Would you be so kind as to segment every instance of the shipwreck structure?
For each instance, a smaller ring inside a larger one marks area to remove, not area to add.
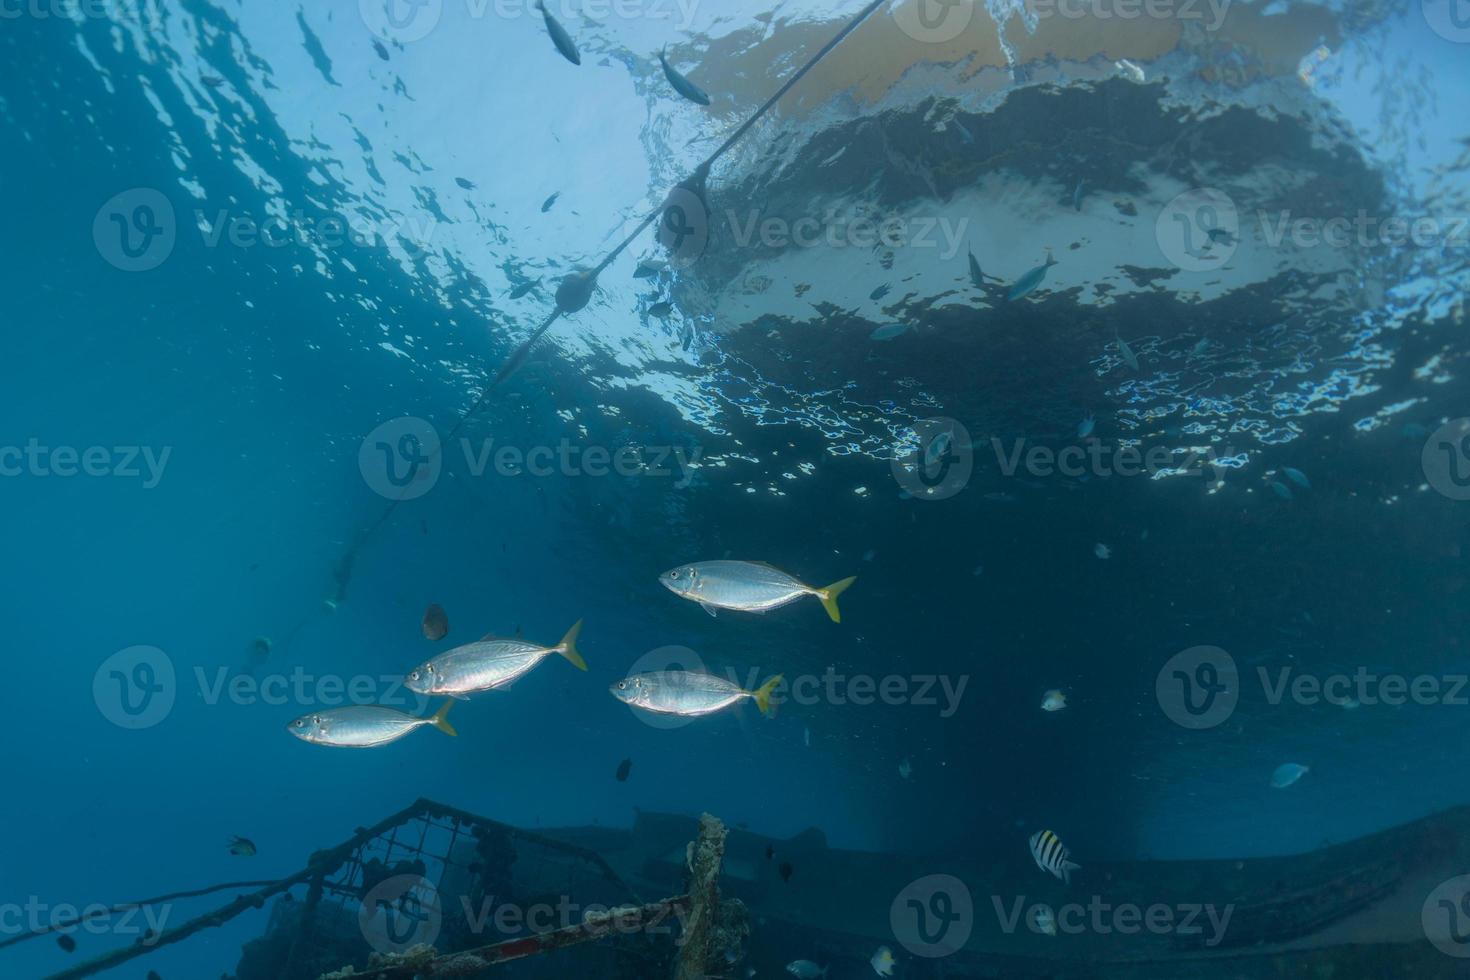
[[[1456,809],[1358,840],[1298,856],[1247,860],[1092,862],[1067,885],[1038,871],[1023,852],[992,861],[834,849],[816,829],[782,840],[724,826],[716,818],[639,813],[630,829],[584,827],[532,832],[423,799],[309,858],[302,870],[278,881],[226,883],[88,913],[96,918],[149,904],[233,891],[236,897],[203,915],[57,972],[49,980],[68,980],[102,974],[254,909],[270,910],[265,934],[245,944],[231,980],[338,980],[342,978],[497,977],[674,978],[777,976],[792,959],[809,959],[859,977],[879,945],[891,948],[903,977],[1078,980],[1101,977],[1149,980],[1362,977],[1425,980],[1466,976],[1470,943],[1470,808]],[[43,937],[76,922],[8,938],[0,947]]]

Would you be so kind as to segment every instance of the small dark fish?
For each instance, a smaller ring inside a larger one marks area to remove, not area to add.
[[[250,653],[251,659],[254,663],[263,663],[267,661],[272,649],[272,641],[266,637],[257,637],[252,641]]]
[[[246,838],[236,836],[231,838],[228,850],[231,855],[238,856],[251,857],[257,855],[257,849],[255,843]]]
[[[880,300],[890,292],[890,287],[888,284],[884,284],[873,290],[870,294],[870,300]]]
[[[375,39],[373,43],[374,48],[381,60],[388,61],[389,59],[389,54],[385,47],[379,41]]]
[[[789,882],[795,870],[789,862],[782,862],[779,866],[778,870],[784,884]]]
[[[765,850],[765,856],[768,861],[774,858],[774,845],[768,844]]]
[[[76,949],[76,942],[70,935],[60,935],[57,939],[58,946],[64,951],[70,953]]]
[[[201,83],[211,89],[218,89],[224,84],[224,80],[218,76],[208,75],[203,75],[200,79]]]
[[[575,44],[566,30],[552,15],[546,8],[543,2],[537,1],[537,7],[543,14],[546,28],[558,51],[570,62],[575,65],[581,65],[580,55]]]
[[[711,101],[708,95],[667,62],[664,51],[661,51],[659,57],[666,78],[679,94],[690,101],[703,106],[709,106]]]
[[[249,566],[249,571],[253,572],[257,571],[259,567],[259,562],[253,563]]]
[[[449,624],[444,610],[438,603],[431,603],[424,614],[421,627],[423,635],[431,641],[437,641],[443,639],[449,631]]]
[[[1237,240],[1231,232],[1224,228],[1217,227],[1206,230],[1206,233],[1212,242],[1230,245],[1235,244]]]
[[[972,250],[968,252],[969,273],[972,283],[977,289],[984,289],[984,284],[985,276]]]
[[[632,763],[632,759],[626,758],[620,762],[616,772],[616,778],[618,782],[626,782],[630,772]]]
[[[146,976],[145,980],[162,980],[161,976],[154,970],[150,970]]]
[[[455,177],[455,182],[462,188],[466,190],[475,190],[476,186],[474,183],[462,177]]]
[[[535,289],[539,286],[540,280],[537,280],[525,282],[515,287],[509,294],[509,299],[519,299]]]
[[[1072,204],[1075,211],[1080,211],[1084,193],[1084,183],[1079,180],[1072,194]]]
[[[658,318],[666,318],[673,310],[672,303],[665,301],[651,305],[648,309],[648,314]]]
[[[543,203],[541,207],[541,212],[546,213],[554,206],[560,195],[559,191],[551,194]]]

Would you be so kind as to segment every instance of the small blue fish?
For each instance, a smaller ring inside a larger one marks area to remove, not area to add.
[[[546,8],[543,2],[538,0],[536,7],[543,13],[546,28],[558,51],[570,62],[575,65],[581,65],[580,55],[575,44],[566,30]]]
[[[1028,271],[1012,286],[1007,297],[1008,301],[1013,302],[1024,297],[1039,287],[1045,278],[1048,268],[1058,263],[1048,251],[1046,260],[1043,264]]]
[[[1133,371],[1138,371],[1140,366],[1136,355],[1128,344],[1119,337],[1116,337],[1116,341],[1120,355]]]
[[[889,293],[890,289],[889,285],[885,284],[873,290],[870,294],[870,299],[875,301],[881,299]]]
[[[461,177],[455,177],[455,182],[462,188],[466,190],[472,190],[476,189],[476,185],[473,182]]]
[[[649,306],[647,311],[649,315],[659,318],[665,318],[669,316],[673,308],[672,303],[667,301],[663,301]]]
[[[1191,350],[1191,356],[1200,356],[1206,352],[1210,345],[1210,341],[1206,338],[1197,342]]]
[[[1095,427],[1095,418],[1092,413],[1088,413],[1079,423],[1077,427],[1077,439],[1085,439],[1092,433]]]
[[[1280,766],[1275,770],[1271,778],[1271,787],[1282,789],[1289,787],[1294,784],[1310,771],[1310,767],[1292,763],[1288,763]]]
[[[974,143],[974,137],[966,127],[955,117],[951,122],[958,132],[963,143],[970,145]]]
[[[1311,483],[1305,474],[1299,470],[1289,466],[1282,468],[1282,472],[1293,482],[1302,488],[1311,490]]]
[[[516,286],[509,294],[509,299],[519,299],[535,289],[539,286],[540,280],[536,280],[524,282]]]
[[[1080,212],[1084,193],[1084,182],[1079,180],[1074,189],[1072,196],[1072,203],[1074,210]]]
[[[1292,491],[1284,484],[1278,481],[1273,481],[1270,485],[1272,490],[1279,497],[1288,501],[1293,499]]]
[[[711,102],[710,98],[706,93],[668,63],[665,56],[665,50],[660,50],[659,59],[666,78],[679,94],[690,101],[703,106],[709,106]]]
[[[907,323],[896,323],[877,327],[870,335],[870,339],[877,341],[883,341],[890,340],[899,336],[908,331],[909,327]]]
[[[555,205],[561,193],[558,191],[551,194],[543,203],[541,207],[541,213],[547,213]]]

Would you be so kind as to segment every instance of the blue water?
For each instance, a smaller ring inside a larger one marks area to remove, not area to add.
[[[639,259],[663,255],[647,231],[604,272],[590,307],[553,325],[515,375],[486,393],[489,378],[550,311],[561,276],[597,262],[862,4],[821,0],[604,18],[555,7],[583,50],[576,69],[553,50],[538,14],[445,3],[426,37],[377,43],[357,10],[186,2],[67,15],[67,5],[15,7],[0,22],[5,357],[0,362],[5,447],[100,448],[108,475],[67,475],[27,462],[0,480],[6,531],[9,766],[0,813],[0,901],[56,908],[292,874],[315,851],[422,796],[523,827],[630,826],[635,810],[715,814],[774,837],[820,826],[834,847],[973,855],[1016,850],[1042,825],[1094,860],[1296,854],[1467,803],[1462,706],[1272,705],[1253,681],[1227,724],[1191,733],[1161,712],[1154,680],[1173,654],[1204,643],[1229,650],[1249,679],[1260,669],[1449,676],[1470,670],[1464,637],[1470,505],[1445,494],[1421,461],[1429,434],[1464,412],[1467,125],[1457,103],[1470,77],[1469,47],[1433,31],[1418,5],[1361,16],[1325,6],[1261,14],[1232,41],[1181,52],[1017,53],[1027,25],[1009,21],[1012,70],[890,37],[896,12],[883,8],[714,168],[711,207],[973,217],[958,252],[741,246],[725,228],[698,263],[635,279]],[[426,712],[396,681],[439,648],[418,632],[429,602],[448,611],[451,644],[495,631],[551,644],[580,618],[587,675],[554,657],[512,687],[454,707],[455,739],[427,730],[370,752],[305,745],[285,729],[357,678],[367,696]],[[943,679],[965,685],[955,707],[816,699],[763,718],[749,704],[672,731],[651,726],[607,692],[651,651],[685,646],[716,671]],[[764,616],[706,614],[658,585],[666,568],[725,556],[765,560],[819,585],[857,574],[837,626],[808,598]],[[989,439],[1063,448],[1090,412],[1102,445],[1208,449],[1227,461],[1207,477],[1005,476]],[[1255,215],[1286,207],[1311,215],[1433,216],[1452,232],[1429,246],[1320,250],[1270,246]],[[1153,219],[1177,191],[1224,186],[1243,212],[1234,261],[1178,274]],[[976,472],[953,498],[915,499],[892,467],[930,417],[960,420]],[[449,436],[428,493],[394,504],[368,434],[410,416]],[[477,472],[460,439],[480,448],[636,450],[671,472],[597,476],[579,463],[544,476]],[[218,977],[266,924],[259,910],[116,970],[116,976]],[[128,687],[103,666],[138,645],[172,669],[171,707],[150,727],[127,728]],[[43,976],[118,944],[104,935],[67,954],[48,938],[0,950],[3,976]],[[695,107],[667,87],[654,54],[663,44],[714,101]],[[1051,248],[1060,261],[1029,297],[1002,297]],[[1289,66],[1321,43],[1331,52],[1309,86]],[[1286,792],[1267,784],[1284,761],[1312,767]],[[969,289],[966,246],[998,284]],[[1265,69],[1250,49],[1272,31],[1285,39]],[[1129,54],[1149,75],[1140,85],[1112,63]],[[882,344],[868,336],[894,320],[912,329]],[[1065,711],[1037,709],[1051,688],[1068,692]],[[223,899],[174,906],[174,925]],[[232,835],[255,841],[256,857],[229,855]],[[1256,80],[1238,85],[1220,72],[1243,61]]]

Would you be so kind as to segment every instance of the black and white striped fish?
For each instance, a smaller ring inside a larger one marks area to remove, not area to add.
[[[1070,861],[1070,851],[1052,831],[1044,830],[1033,835],[1030,839],[1030,851],[1039,868],[1054,875],[1070,885],[1070,872],[1080,869],[1080,865]]]

